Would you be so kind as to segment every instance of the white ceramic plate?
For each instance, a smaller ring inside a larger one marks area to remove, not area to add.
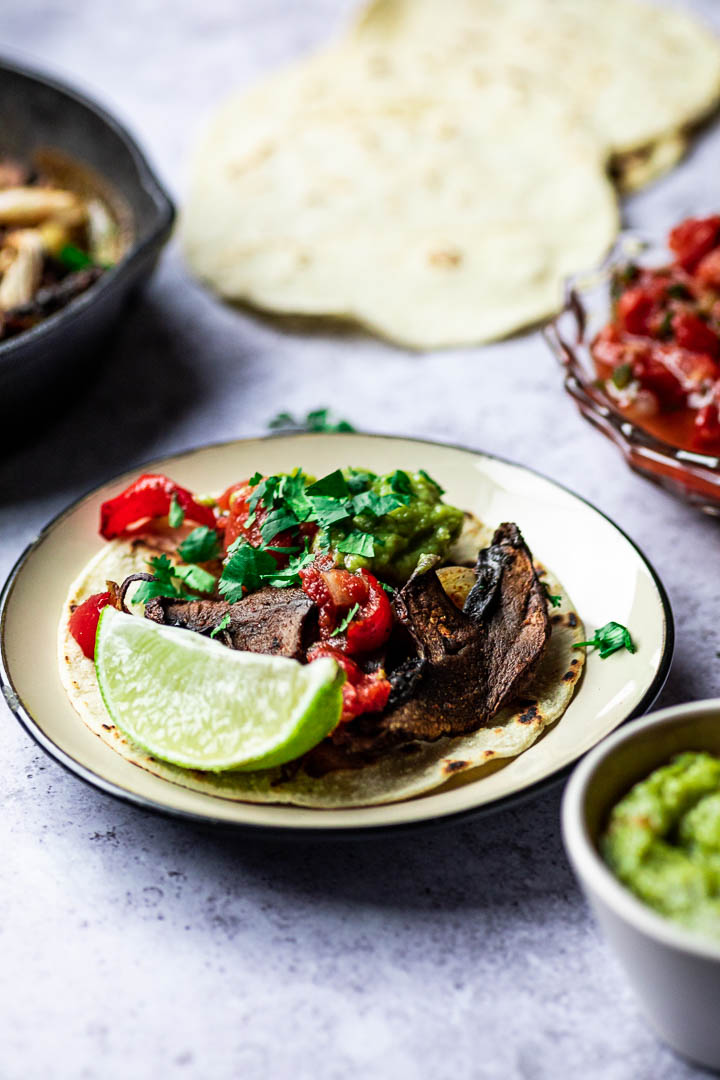
[[[8,705],[44,750],[74,773],[107,792],[141,806],[214,824],[319,833],[393,829],[488,811],[542,788],[626,719],[648,708],[661,688],[669,667],[673,644],[673,619],[665,592],[653,570],[635,546],[611,521],[578,497],[532,471],[476,452],[428,442],[357,434],[302,434],[209,446],[158,461],[125,474],[88,495],[51,522],[18,561],[0,597],[1,681]],[[461,776],[426,796],[390,805],[333,811],[238,803],[186,789],[154,776],[123,759],[88,730],[68,702],[61,685],[56,662],[56,627],[69,584],[103,544],[98,535],[99,506],[143,471],[161,471],[195,491],[217,491],[258,470],[266,473],[287,471],[298,465],[317,476],[346,464],[382,471],[424,468],[446,488],[447,501],[471,511],[492,527],[507,519],[518,522],[535,556],[561,578],[589,632],[613,619],[629,627],[639,648],[635,656],[622,651],[603,661],[592,652],[574,698],[564,716],[525,753],[464,782]]]

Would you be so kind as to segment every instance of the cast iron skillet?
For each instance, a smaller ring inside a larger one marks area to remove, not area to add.
[[[172,227],[176,209],[130,134],[104,110],[74,90],[56,80],[0,59],[0,155],[31,162],[37,150],[56,150],[99,174],[125,207],[132,239],[121,261],[70,304],[26,332],[0,343],[0,419],[5,430],[21,422],[26,427],[44,403],[61,401],[64,395],[78,390],[83,363],[119,315],[130,293],[148,279]]]

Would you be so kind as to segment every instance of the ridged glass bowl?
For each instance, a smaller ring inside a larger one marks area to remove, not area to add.
[[[638,233],[627,231],[622,233],[603,263],[594,270],[574,275],[566,281],[563,309],[544,329],[544,336],[565,372],[564,386],[585,418],[615,443],[632,469],[708,514],[720,516],[720,457],[677,448],[626,418],[598,382],[590,350],[592,339],[609,320],[611,307],[611,280],[614,269],[631,261],[644,266],[663,266],[671,260],[671,254],[665,246]]]

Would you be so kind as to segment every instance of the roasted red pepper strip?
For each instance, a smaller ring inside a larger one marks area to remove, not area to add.
[[[78,644],[87,658],[94,659],[97,628],[102,610],[107,606],[115,602],[113,595],[109,591],[92,595],[76,608],[70,617],[68,625],[71,634]]]
[[[381,647],[387,640],[392,629],[393,615],[389,599],[377,578],[364,568],[358,572],[367,586],[367,598],[346,629],[347,651],[351,654],[370,652]]]
[[[384,676],[377,673],[364,673],[357,664],[329,643],[321,642],[311,647],[307,654],[308,662],[324,657],[333,658],[346,674],[346,681],[343,685],[343,708],[340,722],[344,722],[364,713],[382,711],[386,706],[391,690],[391,684]]]
[[[333,638],[334,648],[349,654],[366,653],[380,648],[390,635],[393,623],[392,609],[388,597],[377,578],[364,568],[355,574],[337,567],[326,570],[316,563],[300,572],[304,590],[320,609],[319,621],[320,633],[323,638]],[[344,614],[354,606],[358,604],[358,611],[342,634],[336,636],[335,632]]]
[[[104,538],[109,539],[137,532],[151,519],[168,515],[173,495],[187,518],[199,525],[203,525],[212,528],[216,527],[216,520],[212,508],[198,504],[190,492],[162,474],[143,474],[118,496],[102,504],[100,532]]]

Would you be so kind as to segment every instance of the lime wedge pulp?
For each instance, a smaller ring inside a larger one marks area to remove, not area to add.
[[[184,767],[210,771],[264,769],[292,761],[316,745],[335,727],[341,714],[343,674],[334,660],[324,658],[307,665],[285,658],[235,650],[189,630],[165,626],[106,607],[103,611],[97,631],[95,665],[102,698],[114,725],[153,756]]]

